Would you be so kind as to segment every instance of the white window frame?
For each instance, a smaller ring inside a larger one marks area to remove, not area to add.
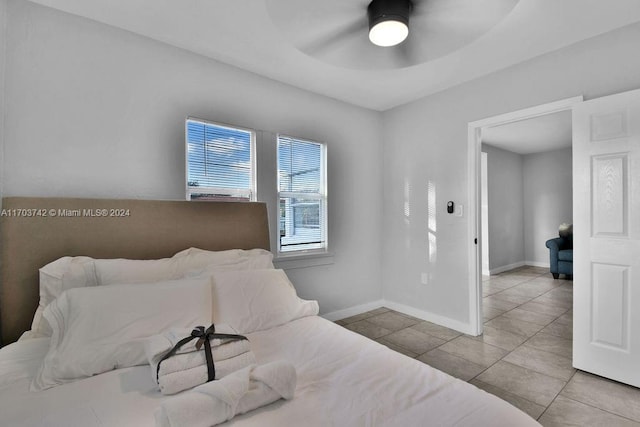
[[[202,119],[190,116],[185,118],[185,188],[186,200],[191,201],[191,194],[210,193],[219,196],[216,200],[225,201],[242,201],[235,198],[246,199],[250,201],[256,201],[257,193],[257,176],[256,153],[256,131],[253,129]],[[208,125],[211,125],[232,130],[237,130],[250,133],[250,182],[251,188],[247,190],[242,189],[218,187],[189,187],[189,154],[188,125],[189,121],[198,122]]]
[[[275,217],[277,220],[276,234],[277,240],[277,254],[278,258],[296,257],[302,255],[324,254],[328,253],[328,213],[327,170],[327,147],[326,143],[292,136],[284,134],[276,134],[276,163],[277,185],[277,194],[276,213]],[[280,191],[280,179],[278,158],[280,142],[280,138],[286,138],[306,143],[319,145],[321,150],[320,155],[320,172],[319,193]],[[320,200],[320,214],[321,246],[317,247],[310,246],[297,249],[282,250],[280,231],[280,200],[283,198],[295,198]]]

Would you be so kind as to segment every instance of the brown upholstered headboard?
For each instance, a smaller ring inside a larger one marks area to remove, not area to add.
[[[0,285],[0,325],[2,344],[13,342],[28,329],[39,300],[39,268],[60,257],[82,255],[98,258],[158,259],[171,256],[181,250],[191,247],[213,250],[262,248],[269,250],[269,231],[266,205],[262,203],[163,201],[109,199],[37,198],[8,197],[3,199],[0,232],[2,259],[2,281]]]

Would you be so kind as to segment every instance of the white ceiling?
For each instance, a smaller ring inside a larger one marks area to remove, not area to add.
[[[474,35],[475,39],[443,56],[410,67],[385,69],[356,69],[333,65],[301,52],[271,16],[278,0],[31,0],[38,3],[134,32],[300,88],[364,107],[382,111],[420,98],[427,95],[611,30],[640,21],[640,0],[520,0],[508,15],[485,33]],[[361,8],[362,16],[366,17],[366,0],[341,0],[357,10]],[[299,0],[299,13],[309,15],[310,0]],[[312,20],[322,21],[326,16],[319,7],[312,10]]]
[[[502,149],[520,154],[531,154],[571,147],[572,139],[572,120],[571,111],[567,110],[556,113],[544,115],[503,125],[482,129],[482,142]]]

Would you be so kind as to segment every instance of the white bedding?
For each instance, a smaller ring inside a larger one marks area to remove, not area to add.
[[[293,400],[280,401],[229,421],[230,426],[427,426],[539,426],[537,422],[511,405],[462,381],[453,378],[420,362],[404,356],[317,316],[310,316],[299,319],[271,329],[247,335],[259,364],[283,359],[295,364],[299,383]],[[40,392],[29,392],[29,384],[48,349],[49,338],[36,338],[12,344],[0,349],[0,426],[154,426],[153,412],[163,399],[172,398],[160,394],[152,380],[148,365],[116,370]]]

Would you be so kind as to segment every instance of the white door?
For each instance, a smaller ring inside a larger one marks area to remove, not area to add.
[[[573,366],[579,369],[635,386],[640,386],[640,89],[577,104],[573,110],[574,264],[574,323]]]

